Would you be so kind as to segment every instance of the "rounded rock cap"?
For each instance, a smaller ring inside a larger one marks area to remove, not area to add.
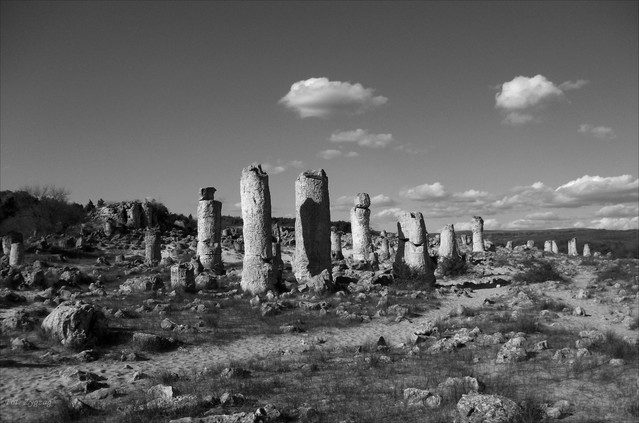
[[[217,190],[213,187],[203,187],[205,188],[200,188],[200,200],[214,200],[214,195],[216,191]]]
[[[355,196],[354,203],[355,207],[362,208],[369,208],[370,206],[370,199],[369,194],[365,193],[359,193]]]

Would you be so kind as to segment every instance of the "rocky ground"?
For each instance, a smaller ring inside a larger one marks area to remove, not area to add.
[[[229,232],[223,252],[226,275],[198,275],[197,293],[170,289],[169,264],[192,259],[196,239],[174,232],[163,237],[163,262],[154,268],[144,264],[144,236],[141,230],[122,235],[49,240],[30,249],[22,269],[10,269],[3,258],[0,321],[0,421],[242,421],[467,421],[638,421],[636,401],[639,384],[638,321],[639,260],[568,257],[524,248],[508,251],[501,248],[474,256],[459,275],[439,276],[436,287],[423,286],[418,279],[394,274],[389,261],[375,270],[345,261],[333,263],[339,292],[320,294],[297,291],[287,270],[281,291],[258,297],[243,296],[238,287],[242,260],[241,247]],[[290,262],[291,244],[284,243],[284,262]]]

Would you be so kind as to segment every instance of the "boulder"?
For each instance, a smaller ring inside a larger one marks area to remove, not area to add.
[[[54,309],[44,320],[42,324],[43,330],[60,341],[65,347],[76,348],[90,346],[96,343],[106,333],[106,320],[104,314],[93,305],[80,302],[73,304],[64,302]]]
[[[473,394],[463,395],[461,399],[457,402],[458,423],[510,423],[515,422],[522,417],[522,410],[515,402],[505,397],[495,395]]]

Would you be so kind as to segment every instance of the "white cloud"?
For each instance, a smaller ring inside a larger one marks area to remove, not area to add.
[[[603,217],[635,217],[639,215],[639,206],[627,206],[623,204],[616,204],[616,205],[603,206],[600,210],[595,213],[596,216]]]
[[[371,205],[377,207],[386,207],[393,206],[397,204],[395,200],[394,200],[388,196],[381,194],[380,194],[370,198],[371,202]]]
[[[333,133],[329,139],[332,142],[354,142],[361,146],[373,148],[387,148],[394,140],[392,134],[380,134],[370,133],[366,130],[362,129],[357,129],[350,131],[344,131]]]
[[[340,150],[331,149],[327,149],[327,150],[320,151],[317,155],[317,157],[324,159],[329,160],[340,157],[343,157],[350,158],[359,156],[359,154],[355,152],[351,152],[345,153]]]
[[[557,205],[574,206],[580,206],[588,204],[617,203],[625,203],[639,200],[639,179],[634,178],[630,175],[623,175],[611,177],[605,177],[584,175],[585,176],[569,182],[559,187],[555,191],[555,201]]]
[[[525,217],[525,219],[533,220],[538,221],[548,221],[559,220],[560,218],[557,214],[551,211],[547,211],[549,212],[538,212],[527,214]]]
[[[275,175],[284,172],[290,168],[295,168],[300,169],[305,167],[305,163],[299,160],[294,160],[286,162],[281,159],[278,159],[275,164],[268,162],[261,163],[261,167],[266,173]]]
[[[442,184],[438,182],[433,183],[435,184],[424,184],[413,187],[407,188],[400,191],[399,195],[404,198],[412,200],[421,201],[425,201],[433,199],[441,199],[449,196]]]
[[[410,144],[402,144],[404,145],[399,145],[394,148],[394,150],[400,151],[409,154],[413,155],[420,154],[426,154],[429,150],[425,147],[420,147],[422,148],[415,147]]]
[[[492,230],[501,229],[502,227],[498,220],[494,219],[484,219],[484,230]],[[454,227],[455,231],[468,231],[472,230],[472,221],[464,221],[462,222],[458,222],[454,223]]]
[[[504,123],[515,125],[519,125],[535,121],[539,121],[539,113],[551,104],[565,99],[564,90],[573,90],[581,88],[589,82],[582,79],[574,82],[567,81],[557,86],[542,75],[539,74],[533,77],[518,76],[511,80],[502,84],[499,91],[495,96],[496,102],[495,107],[503,112],[505,116]]]
[[[639,217],[627,218],[610,218],[607,217],[596,220],[592,220],[587,226],[588,227],[596,229],[623,230],[639,229]]]
[[[580,89],[581,88],[588,84],[589,84],[590,81],[586,80],[579,79],[579,80],[572,82],[574,81],[566,81],[560,84],[559,88],[565,91],[572,90]]]
[[[603,126],[596,126],[589,124],[581,124],[579,128],[578,132],[585,134],[590,135],[603,140],[611,140],[616,138],[616,134],[612,128]]]
[[[400,208],[394,207],[393,208],[389,208],[378,212],[373,215],[373,219],[380,222],[396,222],[399,216],[405,213],[406,211]]]
[[[290,109],[298,113],[302,118],[311,117],[328,117],[335,114],[360,114],[385,104],[388,100],[385,96],[374,96],[374,90],[370,88],[365,88],[359,83],[351,84],[350,82],[332,81],[325,77],[297,81],[292,85],[290,90],[279,102]]]

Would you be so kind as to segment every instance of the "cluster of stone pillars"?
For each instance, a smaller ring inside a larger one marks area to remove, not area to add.
[[[434,284],[435,280],[434,273],[434,267],[430,259],[428,252],[428,237],[422,213],[416,212],[408,212],[399,216],[397,226],[398,246],[395,260],[397,264],[404,264],[410,269],[423,275],[424,279],[427,284]]]

